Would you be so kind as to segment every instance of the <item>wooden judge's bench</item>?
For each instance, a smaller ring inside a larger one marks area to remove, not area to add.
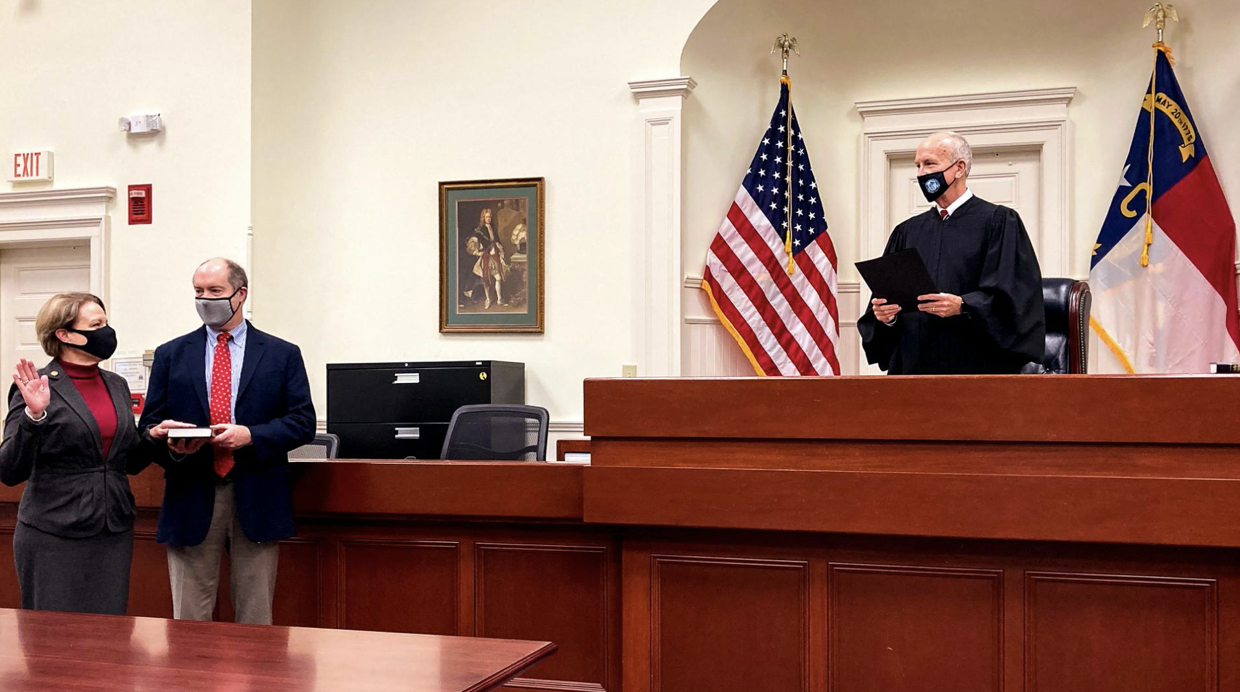
[[[342,461],[296,464],[293,484],[301,534],[283,545],[275,606],[280,624],[553,641],[559,652],[513,683],[514,689],[585,692],[992,690],[1099,691],[1240,690],[1240,377],[1015,376],[918,378],[593,380],[585,382],[585,430],[591,437],[592,466],[513,463]],[[133,480],[141,506],[133,568],[130,614],[168,616],[171,608],[164,549],[153,542],[162,479],[154,468]],[[0,561],[9,566],[17,490],[8,492],[0,517]],[[18,605],[15,575],[0,569],[0,607]]]

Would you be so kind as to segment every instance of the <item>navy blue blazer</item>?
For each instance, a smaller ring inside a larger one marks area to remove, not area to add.
[[[247,338],[235,409],[235,423],[249,428],[253,444],[234,451],[234,478],[237,516],[245,536],[255,543],[276,540],[295,535],[289,480],[288,452],[314,439],[316,419],[302,354],[297,346],[260,331],[247,322]],[[205,371],[206,327],[161,345],[155,352],[144,410],[138,427],[148,441],[150,428],[167,418],[206,427],[210,420]],[[170,455],[164,443],[154,442],[164,448],[152,456],[165,470],[165,489],[158,527],[158,542],[179,546],[193,546],[202,543],[210,527],[217,483],[210,444],[178,462]]]

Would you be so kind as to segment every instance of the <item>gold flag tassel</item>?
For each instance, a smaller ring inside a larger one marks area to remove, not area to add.
[[[1152,219],[1147,212],[1145,235],[1143,250],[1140,260],[1140,266],[1147,269],[1149,265],[1149,250],[1153,243]]]
[[[788,258],[787,275],[792,276],[795,270],[793,255],[793,230],[791,208],[795,202],[791,195],[792,187],[792,155],[793,147],[791,87],[791,81],[787,70],[789,55],[794,52],[799,55],[797,40],[786,33],[776,38],[771,54],[780,51],[782,55],[783,66],[780,83],[788,88],[788,98],[785,110],[785,157],[786,161],[785,190],[788,203],[785,207],[785,250]]]
[[[1140,260],[1140,266],[1146,269],[1149,265],[1149,252],[1154,240],[1152,221],[1152,201],[1154,194],[1153,180],[1154,170],[1154,154],[1155,122],[1157,98],[1157,57],[1159,50],[1155,43],[1154,68],[1151,79],[1151,87],[1148,101],[1150,117],[1149,138],[1147,156],[1146,209],[1145,218],[1146,224],[1143,248]]]
[[[788,203],[785,207],[785,223],[786,227],[785,240],[785,248],[788,259],[787,274],[793,276],[795,269],[792,240],[793,232],[791,207],[794,202],[791,196],[792,168],[792,115],[791,92],[791,81],[786,73],[781,76],[781,84],[786,85],[788,89],[788,99],[786,109],[786,132],[785,153],[786,163],[785,190],[787,194]]]
[[[1149,26],[1152,21],[1156,24],[1157,40],[1152,46],[1154,50],[1154,60],[1148,104],[1150,123],[1147,163],[1145,234],[1140,266],[1147,269],[1150,261],[1149,252],[1154,240],[1152,217],[1152,202],[1154,194],[1154,157],[1155,117],[1157,113],[1158,96],[1157,87],[1157,60],[1159,52],[1165,53],[1170,64],[1174,65],[1170,47],[1162,41],[1167,18],[1178,22],[1178,14],[1173,6],[1157,3],[1146,12],[1143,27]]]

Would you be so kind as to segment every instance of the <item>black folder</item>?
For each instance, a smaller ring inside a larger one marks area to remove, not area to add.
[[[917,310],[920,302],[918,296],[939,292],[919,252],[914,247],[874,259],[855,263],[856,267],[872,291],[875,298],[885,299],[888,303],[900,305],[903,311]]]

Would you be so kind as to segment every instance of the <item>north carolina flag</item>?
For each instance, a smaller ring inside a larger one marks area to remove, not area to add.
[[[1094,247],[1089,280],[1093,297],[1091,328],[1100,341],[1098,371],[1117,373],[1207,373],[1211,362],[1240,362],[1240,322],[1238,318],[1235,259],[1235,223],[1214,171],[1203,140],[1176,79],[1166,49],[1156,49],[1155,66],[1118,187]]]

